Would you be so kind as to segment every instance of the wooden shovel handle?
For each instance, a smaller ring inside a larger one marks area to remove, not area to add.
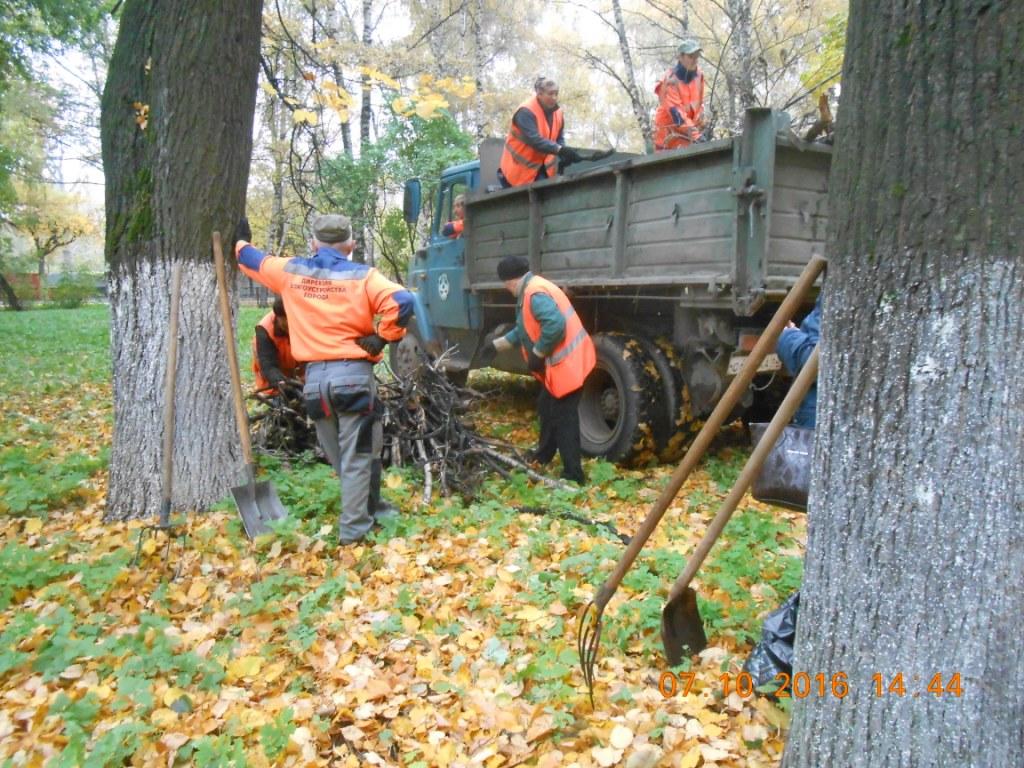
[[[780,334],[801,304],[814,282],[828,264],[826,259],[816,256],[811,259],[767,326],[739,372],[734,378],[676,469],[622,556],[614,572],[602,586],[594,601],[600,611],[614,594],[625,575],[657,526],[680,489],[699,462],[721,427],[754,378],[762,361],[774,349]]]
[[[673,601],[686,589],[729,520],[736,507],[753,482],[785,427],[790,421],[816,379],[819,366],[819,351],[816,347],[804,365],[762,437],[755,448],[726,498],[710,524],[707,531],[683,571],[671,587],[669,602]]]
[[[227,287],[226,271],[220,232],[215,230],[212,236],[219,300],[227,354],[231,376],[234,410],[245,463],[251,475],[253,471],[253,462],[247,414],[244,405],[238,360]]]
[[[169,522],[170,502],[172,495],[174,436],[175,428],[175,411],[174,404],[178,351],[180,299],[182,275],[182,264],[176,261],[172,268],[170,304],[169,310],[167,360],[165,376],[162,473],[162,503],[159,524],[165,528]]]

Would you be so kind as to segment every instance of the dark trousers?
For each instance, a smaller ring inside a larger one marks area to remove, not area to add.
[[[540,425],[540,435],[535,458],[544,465],[551,460],[557,450],[561,456],[563,467],[562,478],[582,484],[586,481],[581,462],[581,447],[578,408],[582,389],[578,389],[560,398],[553,397],[543,386],[538,399],[537,408]]]

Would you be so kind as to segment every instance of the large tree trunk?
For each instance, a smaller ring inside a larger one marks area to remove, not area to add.
[[[809,538],[794,668],[813,675],[846,673],[851,688],[846,698],[815,694],[797,701],[783,765],[787,768],[921,766],[1018,767],[1024,765],[1024,424],[1024,322],[1024,214],[1020,190],[1024,161],[1020,130],[1024,5],[1017,0],[931,0],[893,4],[885,0],[853,0],[849,23],[842,106],[831,185],[830,267],[824,309],[818,431],[809,515]],[[963,696],[926,690],[937,674],[944,688],[959,674]],[[889,688],[901,673],[906,695]],[[877,695],[875,674],[882,675],[882,696]]]
[[[102,145],[106,184],[106,252],[110,276],[114,386],[114,425],[107,516],[120,519],[156,513],[160,503],[161,415],[171,264],[184,263],[176,408],[173,503],[179,509],[199,509],[225,496],[242,468],[229,397],[229,382],[212,265],[210,233],[219,228],[228,240],[244,204],[251,149],[261,22],[261,0],[126,0],[102,104]],[[146,107],[149,119],[144,128],[136,122]]]

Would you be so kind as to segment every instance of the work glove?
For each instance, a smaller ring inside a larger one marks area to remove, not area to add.
[[[578,150],[568,146],[561,146],[558,151],[558,156],[562,161],[563,166],[581,162],[583,159]]]
[[[233,250],[239,241],[251,242],[252,238],[252,231],[247,218],[243,216],[236,226],[232,236],[231,247]]]
[[[478,357],[481,366],[486,367],[492,364],[498,351],[495,341],[499,338],[503,337],[506,332],[508,327],[505,323],[496,327],[485,336],[482,342]]]
[[[372,357],[376,357],[380,355],[388,342],[376,333],[375,333],[356,339],[356,343]]]
[[[534,373],[543,373],[545,369],[546,365],[545,359],[537,355],[533,349],[529,348],[527,353],[528,357],[528,369]]]
[[[497,350],[493,342],[485,339],[484,343],[483,343],[478,355],[478,360],[481,367],[489,367],[493,362],[497,354]]]

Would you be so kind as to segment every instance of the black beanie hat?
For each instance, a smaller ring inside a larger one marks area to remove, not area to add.
[[[503,281],[517,279],[526,274],[529,270],[529,263],[524,257],[516,255],[511,255],[503,258],[499,263],[497,269],[498,277]]]

